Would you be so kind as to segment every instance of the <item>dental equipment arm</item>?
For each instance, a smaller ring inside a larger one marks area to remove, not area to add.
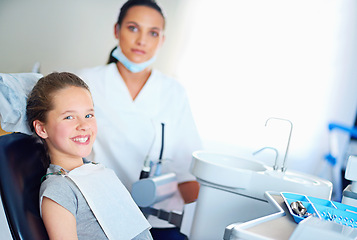
[[[180,228],[181,226],[183,216],[184,215],[174,211],[169,212],[162,209],[156,209],[152,207],[147,207],[143,208],[140,208],[144,215],[150,215],[155,216],[160,219],[163,220],[164,220],[171,224],[175,225],[175,226]]]
[[[186,214],[186,218],[184,215],[185,211],[189,212],[193,211],[192,207],[194,203],[190,204],[186,204],[184,208],[184,212],[181,213],[174,211],[169,212],[162,209],[157,209],[152,206],[156,203],[164,200],[174,195],[174,194],[179,188],[182,195],[186,203],[195,201],[197,197],[198,193],[199,186],[198,182],[194,181],[185,182],[178,185],[176,179],[176,174],[171,173],[161,175],[139,180],[133,184],[131,194],[134,200],[141,210],[145,215],[152,215],[157,217],[162,220],[164,220],[180,228],[182,223],[187,227],[186,225],[190,225],[190,214]]]
[[[180,227],[182,220],[182,215],[176,212],[168,212],[162,209],[158,209],[151,207],[156,203],[164,200],[174,195],[177,190],[176,174],[172,173],[162,175],[153,177],[139,180],[133,184],[131,194],[135,202],[140,208],[144,215],[152,215],[158,217],[159,219],[167,221],[175,226]]]

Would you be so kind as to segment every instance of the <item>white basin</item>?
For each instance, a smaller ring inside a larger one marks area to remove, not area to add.
[[[259,198],[263,196],[265,191],[270,191],[269,189],[276,192],[291,192],[303,194],[309,196],[326,199],[330,200],[332,192],[332,183],[325,179],[320,178],[316,176],[299,172],[287,170],[286,172],[281,172],[269,170],[262,174],[258,174],[255,176],[255,180],[252,185],[251,192],[252,195]]]
[[[243,158],[216,153],[203,151],[198,151],[193,153],[193,158],[191,167],[191,171],[198,179],[227,188],[234,188],[239,193],[263,199],[265,191],[290,192],[294,192],[320,198],[330,199],[332,191],[332,183],[324,179],[311,175],[299,172],[289,171],[284,172],[274,171],[271,168],[256,160]]]
[[[193,175],[202,180],[206,181],[223,186],[233,188],[240,188],[244,189],[249,187],[250,181],[251,183],[252,172],[262,172],[268,169],[261,163],[257,161],[249,160],[242,158],[210,152],[201,151],[193,152],[193,159],[191,167],[191,171]]]

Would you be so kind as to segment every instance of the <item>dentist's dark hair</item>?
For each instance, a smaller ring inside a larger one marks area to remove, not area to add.
[[[125,2],[123,6],[121,7],[117,22],[119,28],[121,27],[123,20],[125,17],[129,9],[135,6],[144,6],[149,7],[158,11],[163,18],[165,24],[165,17],[162,10],[155,0],[127,0],[129,1]],[[117,63],[118,60],[112,56],[112,52],[118,47],[114,47],[110,53],[109,58],[107,64],[114,63],[112,62]]]
[[[28,96],[26,109],[26,113],[27,123],[33,133],[39,137],[36,132],[34,128],[33,123],[36,119],[46,124],[48,112],[54,108],[53,103],[53,97],[58,91],[72,86],[84,88],[90,92],[89,88],[84,81],[74,74],[66,72],[59,73],[55,72],[39,79]],[[43,162],[46,168],[47,168],[50,161],[47,147],[46,142],[41,137],[44,147],[44,153],[45,151]]]
[[[160,13],[164,20],[165,20],[164,14],[163,14],[162,10],[156,2],[157,1],[151,0],[129,0],[121,7],[117,22],[120,28],[122,23],[126,15],[128,10],[133,7],[136,6],[144,6],[149,7],[156,10]]]

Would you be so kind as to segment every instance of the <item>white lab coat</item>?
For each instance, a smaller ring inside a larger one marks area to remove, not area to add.
[[[93,98],[98,128],[97,138],[94,144],[91,160],[102,163],[106,166],[113,169],[130,192],[133,183],[139,180],[139,176],[142,169],[145,157],[149,154],[149,159],[155,162],[159,159],[161,145],[161,123],[165,123],[165,129],[163,159],[163,172],[176,172],[178,182],[182,182],[195,179],[189,172],[192,156],[192,152],[201,148],[201,142],[192,115],[184,88],[176,81],[155,70],[152,71],[151,75],[134,102],[116,66],[113,62],[107,65],[83,70],[77,74],[89,85]],[[175,196],[154,206],[168,211],[175,210],[182,210],[183,202],[178,192]],[[153,227],[168,227],[169,225],[151,216],[149,220]],[[153,148],[149,149],[153,142]]]

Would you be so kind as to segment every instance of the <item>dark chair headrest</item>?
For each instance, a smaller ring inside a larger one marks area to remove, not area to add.
[[[43,224],[39,211],[39,190],[41,183],[41,177],[46,174],[46,170],[41,161],[44,151],[42,142],[36,137],[20,133],[15,133],[6,135],[0,137],[0,192],[5,212],[11,233],[14,239],[35,240],[39,240],[48,239],[47,233]]]

